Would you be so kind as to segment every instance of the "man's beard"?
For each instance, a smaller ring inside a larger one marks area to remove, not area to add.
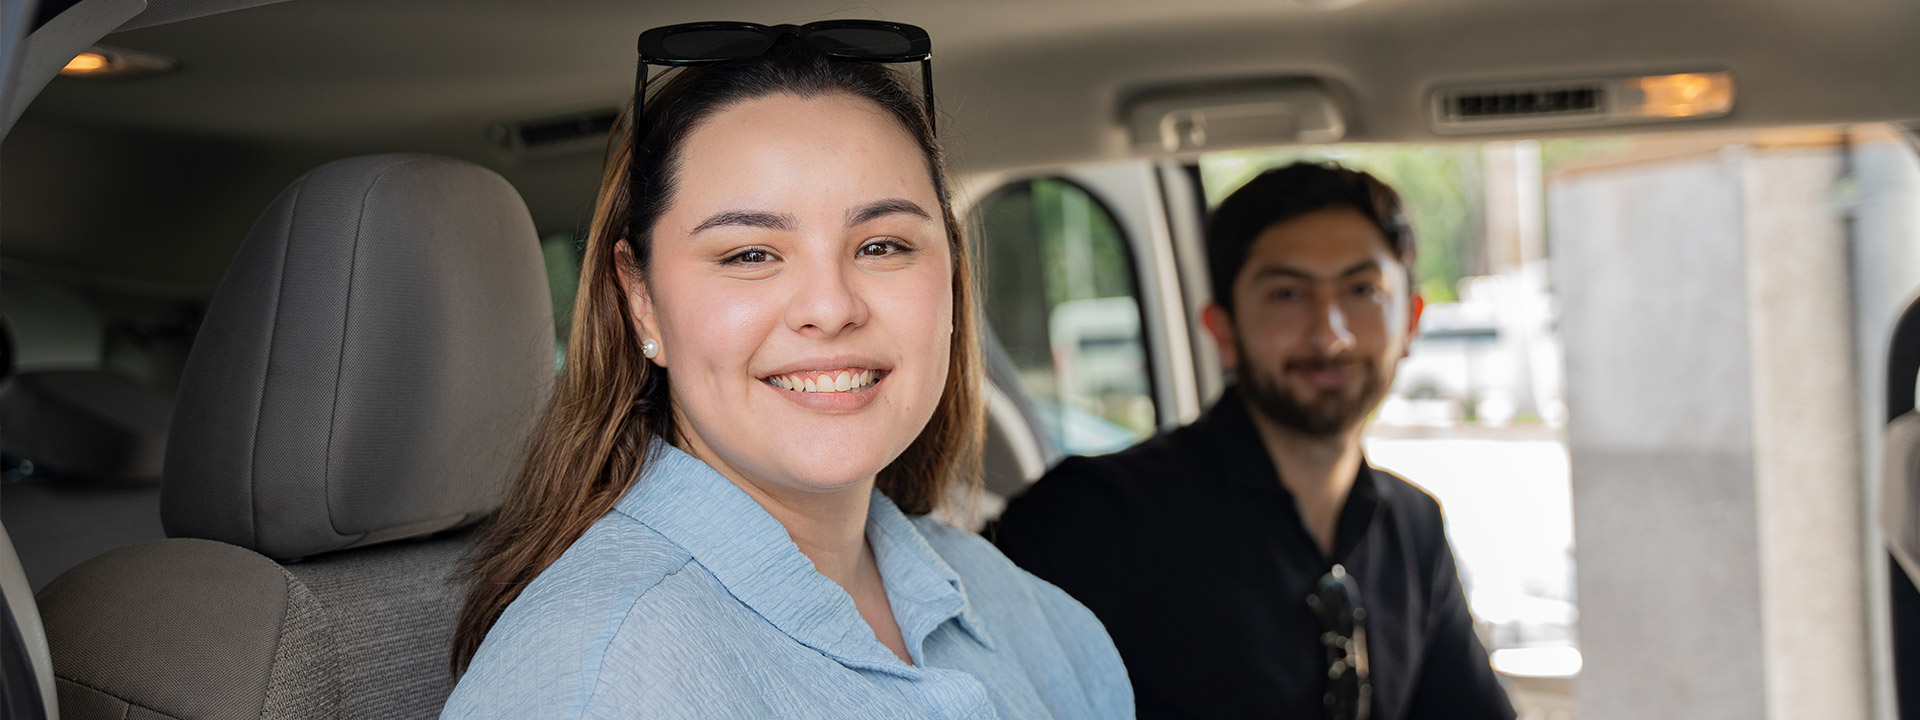
[[[1335,357],[1287,360],[1280,373],[1254,365],[1243,365],[1239,380],[1245,394],[1256,411],[1282,427],[1310,437],[1330,437],[1345,432],[1360,423],[1385,396],[1381,370],[1363,360]],[[1347,368],[1360,375],[1358,392],[1350,396],[1346,387],[1315,390],[1311,398],[1304,400],[1284,386],[1282,374],[1297,374],[1336,368]]]

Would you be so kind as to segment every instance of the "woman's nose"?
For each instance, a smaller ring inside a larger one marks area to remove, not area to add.
[[[816,332],[829,338],[864,323],[867,316],[867,307],[856,284],[855,270],[844,263],[825,260],[805,263],[789,276],[797,283],[788,305],[785,318],[790,328],[797,332]]]

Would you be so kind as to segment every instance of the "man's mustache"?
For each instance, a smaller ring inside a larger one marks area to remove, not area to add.
[[[1291,359],[1284,364],[1283,369],[1289,372],[1314,372],[1338,369],[1361,369],[1363,364],[1358,357],[1350,355],[1333,355],[1329,356],[1317,356]]]

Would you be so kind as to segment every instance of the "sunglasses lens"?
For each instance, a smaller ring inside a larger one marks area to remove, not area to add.
[[[734,59],[752,57],[765,52],[771,41],[770,37],[760,30],[748,28],[702,28],[670,33],[660,41],[665,60],[705,60]]]
[[[833,54],[850,57],[899,57],[912,53],[912,44],[907,37],[893,30],[881,28],[844,27],[815,30],[807,37],[823,50]]]

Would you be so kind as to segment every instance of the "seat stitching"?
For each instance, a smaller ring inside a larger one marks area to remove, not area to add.
[[[262,693],[257,717],[264,717],[273,687],[274,672],[280,663],[279,640],[276,640],[276,649],[268,663],[265,684]],[[297,580],[284,568],[278,568],[281,572],[287,588],[285,604],[279,630],[280,637],[284,638],[287,628],[291,623],[291,618],[294,612],[293,585]]]
[[[341,340],[336,360],[332,399],[323,460],[323,494],[322,503],[325,509],[329,528],[336,536],[345,537],[337,525],[331,498],[331,459],[338,414],[342,372],[347,344],[346,329],[350,325],[354,283],[357,276],[357,255],[362,242],[362,233],[369,198],[386,175],[401,167],[423,161],[418,157],[407,157],[381,170],[368,184],[359,204],[359,212],[353,234],[352,251],[349,256],[348,279],[341,321]],[[361,533],[354,538],[365,537],[367,533]]]
[[[74,678],[56,673],[55,678],[66,681],[120,701],[128,705],[122,716],[123,720],[130,716],[131,707],[137,706],[158,713],[166,714],[157,708],[98,687]]]
[[[249,547],[258,547],[260,543],[258,526],[261,510],[256,486],[260,479],[258,453],[273,362],[276,333],[282,300],[287,290],[287,270],[293,250],[293,233],[305,185],[311,180],[309,176],[303,178],[294,186],[285,231],[286,240],[282,247],[282,259],[279,272],[274,279],[277,289],[269,316],[270,327],[266,337],[267,348],[260,379],[260,401],[253,404],[255,413],[253,434],[248,443],[247,482],[243,483],[249,509],[246,519],[246,535]]]

